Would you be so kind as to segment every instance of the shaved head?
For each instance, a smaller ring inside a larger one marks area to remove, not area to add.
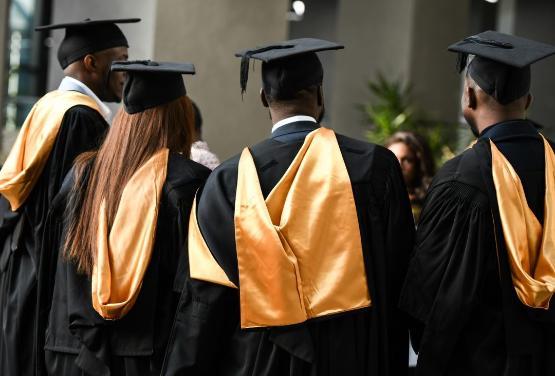
[[[502,121],[525,118],[527,109],[531,103],[532,98],[529,93],[521,97],[506,104],[501,104],[491,95],[484,91],[470,75],[466,73],[463,92],[461,100],[462,113],[470,128],[473,134],[478,137],[485,128]]]

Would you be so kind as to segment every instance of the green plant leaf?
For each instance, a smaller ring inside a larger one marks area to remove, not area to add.
[[[356,105],[363,117],[365,126],[367,127],[366,138],[371,142],[382,144],[397,131],[404,130],[417,132],[427,138],[434,157],[438,164],[445,162],[446,158],[452,156],[455,149],[457,140],[456,127],[441,121],[431,119],[422,111],[414,106],[411,99],[412,89],[412,83],[404,83],[400,80],[389,80],[382,72],[378,72],[374,80],[368,81],[367,86],[370,93],[370,99],[365,103]]]

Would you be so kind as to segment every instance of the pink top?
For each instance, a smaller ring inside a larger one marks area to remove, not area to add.
[[[201,164],[211,169],[212,170],[216,168],[220,163],[220,162],[217,156],[209,150],[207,143],[203,141],[197,141],[192,144],[191,149],[191,159],[196,162]]]

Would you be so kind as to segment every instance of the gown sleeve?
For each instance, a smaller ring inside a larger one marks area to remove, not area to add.
[[[444,367],[460,333],[468,322],[468,318],[480,298],[480,293],[486,277],[493,274],[486,270],[491,263],[488,259],[495,256],[491,213],[486,195],[472,186],[457,181],[449,181],[431,188],[425,201],[416,236],[416,243],[400,299],[400,307],[416,320],[411,331],[414,348],[420,351],[418,363],[419,367],[426,368],[433,363],[432,369],[440,369]]]
[[[388,331],[387,335],[389,347],[388,360],[390,375],[402,374],[406,372],[408,353],[408,317],[399,307],[399,299],[403,283],[406,276],[409,258],[414,246],[414,221],[408,196],[398,161],[394,159],[394,163],[390,170],[386,193],[386,195],[377,197],[384,197],[383,217],[385,241],[385,258],[384,262],[386,273],[384,277],[385,287],[382,291],[386,299],[387,315],[382,322],[388,322]]]
[[[211,375],[217,373],[219,355],[233,335],[234,323],[239,322],[239,311],[237,291],[230,288],[202,281],[187,278],[184,283],[164,362],[162,375]],[[226,190],[235,187],[220,167],[210,176],[203,190],[197,194],[197,217],[200,229],[213,255],[232,281],[237,272],[231,269],[236,265],[234,233],[233,204],[230,198],[235,196]],[[227,184],[223,184],[222,179],[226,179]]]
[[[65,114],[55,143],[43,175],[47,180],[47,185],[43,187],[41,204],[33,206],[38,218],[44,217],[40,249],[37,253],[38,262],[37,293],[36,340],[35,344],[37,353],[41,353],[45,343],[45,330],[53,292],[59,248],[61,244],[63,213],[64,207],[60,204],[67,195],[72,182],[69,172],[77,156],[84,152],[97,149],[100,145],[108,128],[108,124],[98,112],[88,107],[79,105],[71,108]],[[45,374],[42,360],[37,363],[37,374]],[[65,189],[61,187],[65,184]]]
[[[56,142],[50,156],[49,169],[49,182],[48,191],[50,200],[57,194],[65,177],[73,165],[76,157],[83,152],[94,150],[100,146],[108,127],[106,122],[98,112],[88,107],[79,105],[68,110],[64,116]]]
[[[368,285],[372,300],[372,308],[369,313],[371,318],[368,333],[368,342],[370,346],[367,368],[374,374],[389,375],[405,374],[408,363],[408,335],[407,316],[398,306],[401,288],[406,275],[409,256],[413,248],[414,240],[414,224],[407,192],[402,177],[398,162],[390,152],[385,149],[379,154],[376,153],[369,184],[353,185],[355,195],[358,199],[358,213],[362,236]]]

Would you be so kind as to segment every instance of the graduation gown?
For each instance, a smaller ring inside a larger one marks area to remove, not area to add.
[[[529,207],[539,220],[543,221],[545,188],[544,153],[543,142],[532,123],[524,120],[515,120],[497,124],[485,130],[475,145],[445,164],[435,178],[428,192],[417,231],[415,250],[411,260],[400,303],[402,308],[417,320],[412,331],[419,354],[416,375],[527,375],[542,376],[555,374],[555,317],[553,308],[546,311],[527,307],[518,299],[511,277],[492,176],[490,138],[513,167],[521,180]]]
[[[60,127],[45,165],[32,190],[23,204],[16,212],[12,212],[8,202],[4,197],[0,197],[0,243],[1,247],[0,262],[0,320],[1,324],[0,337],[0,375],[34,375],[35,367],[41,368],[43,337],[40,321],[49,308],[49,297],[39,297],[37,290],[48,290],[48,284],[52,276],[49,270],[41,270],[43,266],[41,262],[44,255],[49,256],[50,250],[41,247],[45,221],[54,197],[59,190],[65,176],[70,169],[76,157],[83,152],[97,148],[100,144],[108,127],[107,123],[97,110],[84,105],[76,105],[67,110],[63,116]]]
[[[397,308],[398,296],[404,275],[409,252],[412,247],[414,227],[407,194],[397,160],[387,149],[336,134],[338,144],[350,178],[358,218],[368,290],[372,300],[372,307],[315,318],[296,325],[247,329],[241,329],[240,321],[239,290],[194,279],[188,279],[181,297],[163,371],[163,375],[340,375],[401,375],[406,374],[408,333],[405,317]],[[239,156],[225,162],[212,173],[202,192],[197,195],[197,216],[200,229],[212,254],[231,282],[238,286],[238,269],[234,228],[234,211],[237,183]],[[296,122],[284,126],[275,131],[270,138],[250,148],[264,197],[268,195],[289,167],[302,145],[306,134],[318,128],[312,122]]]
[[[207,178],[210,170],[176,153],[169,153],[167,165],[166,180],[162,187],[156,223],[155,238],[150,261],[142,281],[139,294],[129,312],[119,320],[104,320],[93,307],[91,292],[91,278],[77,273],[75,265],[60,255],[57,259],[56,278],[46,337],[46,363],[49,375],[159,375],[177,304],[186,273],[186,245],[188,220],[195,193]],[[64,211],[72,183],[71,172],[56,200],[54,208],[48,221],[49,231],[54,235],[51,239],[52,246],[61,249],[64,229]],[[78,208],[81,198],[74,197],[72,207]],[[85,183],[88,178],[88,170],[83,176]]]

